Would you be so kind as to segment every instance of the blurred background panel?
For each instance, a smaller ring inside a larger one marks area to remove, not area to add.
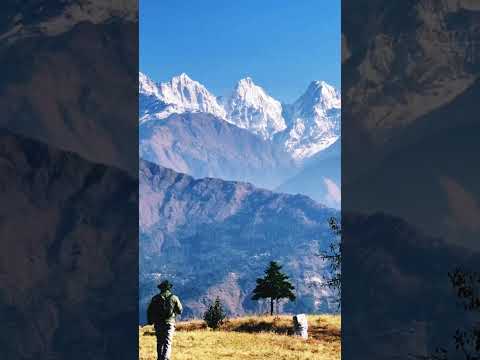
[[[137,319],[138,277],[138,147],[137,113],[138,31],[138,5],[136,1],[8,1],[3,3],[0,18],[0,128],[0,220],[0,311],[3,325],[0,331],[1,357],[5,359],[129,359],[137,357],[138,337]]]
[[[463,329],[472,336],[478,328],[471,324],[478,310],[465,310],[457,292],[464,285],[448,275],[459,268],[461,275],[479,271],[479,171],[477,163],[479,124],[476,108],[479,96],[479,53],[478,49],[480,8],[476,2],[416,0],[397,2],[343,0],[342,5],[342,201],[343,236],[343,288],[342,311],[343,358],[392,359],[443,356],[438,358],[467,358],[465,354],[478,356],[478,349],[455,349],[454,331]],[[439,354],[434,351],[438,346],[447,352]]]

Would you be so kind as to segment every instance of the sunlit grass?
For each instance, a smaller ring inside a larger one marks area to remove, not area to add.
[[[298,360],[327,360],[340,359],[340,316],[328,315],[313,315],[308,317],[310,339],[306,341],[296,337],[291,336],[292,321],[291,316],[269,317],[247,317],[232,319],[225,323],[220,330],[214,331],[206,329],[202,321],[178,322],[174,341],[174,348],[172,360],[253,359]],[[140,327],[140,360],[156,360],[156,339],[151,326]]]

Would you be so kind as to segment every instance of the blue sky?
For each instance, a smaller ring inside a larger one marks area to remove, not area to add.
[[[339,88],[340,84],[340,0],[144,0],[140,0],[140,70],[157,81],[164,81],[182,72],[186,72],[190,77],[201,82],[217,96],[228,94],[240,78],[250,76],[270,94],[283,102],[292,102],[302,94],[312,80],[324,80]]]

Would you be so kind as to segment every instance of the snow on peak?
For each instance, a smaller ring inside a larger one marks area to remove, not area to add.
[[[157,86],[154,81],[149,78],[148,76],[141,72],[139,72],[139,93],[143,95],[159,97],[159,90]]]
[[[263,102],[267,101],[272,103],[279,102],[267,95],[264,89],[254,83],[250,77],[246,77],[238,81],[238,82],[232,95],[232,97],[240,98],[249,104],[257,106],[261,106]]]
[[[323,81],[313,81],[309,86],[304,94],[293,104],[293,108],[288,129],[284,138],[285,149],[295,158],[300,160],[311,156],[325,149],[334,143],[340,136],[341,94],[334,87]]]
[[[324,81],[313,81],[309,86],[306,92],[299,100],[307,103],[315,107],[319,107],[325,110],[334,109],[341,109],[341,99],[340,92],[335,89],[335,88]]]
[[[287,126],[282,115],[282,104],[267,94],[264,89],[254,83],[250,77],[246,77],[238,82],[232,94],[226,103],[227,116],[230,122],[237,126],[248,130],[260,136],[265,139],[271,139],[275,133],[285,130]]]
[[[256,86],[253,81],[251,77],[246,77],[244,78],[239,80],[237,84],[237,86],[240,86],[246,88],[252,87]]]
[[[212,94],[200,83],[191,79],[187,74],[183,73],[172,78],[169,82],[160,84],[159,88],[160,92],[160,96],[165,103],[176,106],[180,112],[190,111],[193,112],[204,112],[213,114],[221,118],[225,118],[225,111],[221,105],[217,102],[217,98]]]
[[[149,115],[141,117],[141,122],[152,119],[163,119],[175,113],[194,112],[201,112],[210,113],[221,118],[225,119],[226,114],[224,109],[218,102],[216,97],[212,94],[200,83],[191,79],[185,72],[173,77],[169,82],[156,84],[143,73],[139,73],[139,94],[156,98],[157,102],[149,102],[155,104],[158,111],[153,112],[143,112]],[[158,106],[159,102],[164,106]]]
[[[184,72],[181,73],[181,74],[173,78],[174,79],[178,79],[186,81],[194,81]]]
[[[139,119],[140,123],[152,119],[159,117],[158,114],[162,114],[168,111],[168,106],[162,101],[158,85],[151,79],[143,73],[139,71]]]
[[[185,72],[174,77],[168,82],[157,84],[144,74],[139,72],[140,112],[140,122],[155,119],[163,119],[175,113],[194,112],[203,112],[212,114],[261,137],[266,140],[274,141],[281,146],[297,160],[303,160],[325,149],[335,142],[340,136],[340,123],[341,101],[340,92],[324,81],[315,81],[311,82],[304,94],[292,105],[285,110],[281,103],[273,98],[261,87],[255,84],[250,76],[239,80],[230,96],[222,100],[214,96],[200,83],[190,78]]]

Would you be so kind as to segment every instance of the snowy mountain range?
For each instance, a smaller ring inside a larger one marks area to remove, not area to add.
[[[179,114],[187,112],[202,112],[211,114],[239,127],[245,129],[266,140],[272,141],[286,150],[296,160],[301,160],[310,157],[332,145],[340,137],[340,113],[341,105],[340,92],[330,85],[323,81],[313,81],[302,96],[292,105],[286,105],[270,96],[263,88],[259,86],[249,77],[240,80],[232,92],[225,100],[221,101],[204,86],[184,73],[174,77],[169,82],[161,83],[156,83],[141,72],[139,78],[140,106],[140,122],[166,118],[172,114]]]
[[[330,193],[339,191],[340,156],[334,178],[330,177],[332,164],[336,161],[330,160],[323,175],[324,160],[310,162],[340,139],[341,103],[340,92],[324,81],[313,81],[294,104],[283,104],[269,95],[267,91],[258,85],[249,77],[240,80],[226,97],[217,97],[204,86],[183,73],[164,83],[157,83],[144,74],[139,72],[139,152],[141,158],[182,173],[188,174],[197,178],[214,177],[226,180],[251,182],[257,186],[273,190],[281,188],[290,193],[306,194],[300,184],[310,183],[308,196],[329,206],[338,208],[340,204],[339,195]],[[302,179],[303,174],[318,174],[319,179]],[[303,172],[303,168],[308,166],[311,170]],[[283,186],[286,182],[295,177],[296,179]]]

